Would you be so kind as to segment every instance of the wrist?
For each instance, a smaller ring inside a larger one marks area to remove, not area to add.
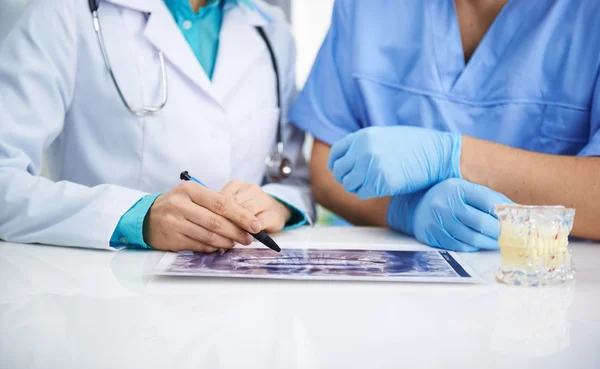
[[[277,199],[273,199],[275,200],[277,204],[276,206],[277,212],[284,221],[284,223],[286,223],[291,219],[293,212],[291,208],[286,204],[282,202]]]
[[[142,237],[145,244],[152,248],[151,231],[151,220],[153,207],[156,202],[162,195],[162,194],[156,194],[152,202],[149,206],[145,215],[143,219],[142,226]]]
[[[477,183],[488,186],[488,183],[479,183],[482,179],[481,174],[485,172],[487,168],[484,163],[486,163],[485,156],[485,150],[481,146],[481,141],[469,136],[463,136],[463,143],[461,149],[460,166],[461,178],[473,183]],[[479,174],[478,176],[474,176],[474,174]],[[473,158],[477,158],[476,160],[472,160]]]
[[[425,191],[415,193],[411,194],[394,196],[390,202],[387,211],[386,220],[389,228],[402,233],[410,235],[414,235],[414,227],[413,223],[415,210],[417,205],[423,196]]]
[[[463,138],[460,134],[456,133],[447,133],[447,152],[446,150],[447,159],[443,174],[439,179],[438,182],[453,178],[462,178],[461,167],[461,158],[462,154]]]
[[[111,245],[124,246],[131,248],[150,248],[149,244],[146,241],[145,229],[149,211],[159,194],[151,194],[143,197],[130,208],[120,219],[111,238]]]

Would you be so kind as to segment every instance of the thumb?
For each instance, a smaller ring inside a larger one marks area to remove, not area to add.
[[[330,171],[333,171],[334,163],[339,159],[344,156],[354,141],[356,134],[349,134],[334,144],[332,145],[328,160],[328,167]]]
[[[514,202],[503,194],[495,191],[487,187],[469,182],[464,181],[463,186],[464,198],[466,203],[476,208],[493,216],[495,216],[494,211],[494,206],[500,204],[511,204]]]
[[[281,217],[276,211],[272,210],[267,210],[257,215],[257,217],[261,223],[263,230],[268,233],[276,233],[282,230],[285,224],[284,220]]]

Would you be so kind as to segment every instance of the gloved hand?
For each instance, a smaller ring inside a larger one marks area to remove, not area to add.
[[[425,192],[394,197],[388,207],[387,218],[388,224],[392,229],[413,235],[421,242],[430,246],[461,252],[471,252],[483,249],[498,249],[499,224],[493,210],[494,205],[513,203],[507,197],[486,187],[474,184],[461,179],[449,179],[438,184]]]
[[[348,192],[357,194],[361,199],[390,196],[412,193],[423,190],[446,179],[453,178],[461,178],[460,169],[461,135],[410,126],[392,126],[390,127],[372,127],[363,129],[347,136],[332,146],[329,158],[328,166],[337,181],[341,183]]]

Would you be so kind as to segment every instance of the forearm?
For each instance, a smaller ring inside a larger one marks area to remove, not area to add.
[[[579,237],[600,240],[600,157],[577,157],[550,155],[531,152],[464,136],[463,140],[460,165],[462,177],[467,181],[483,185],[504,194],[517,203],[533,205],[562,205],[576,209],[576,219],[572,234]]]
[[[320,204],[339,215],[348,221],[356,225],[380,226],[383,227],[387,226],[386,217],[387,210],[391,197],[379,198],[368,200],[361,200],[355,195],[350,194],[344,189],[342,185],[336,182],[331,172],[327,167],[327,162],[330,150],[330,146],[315,139],[310,163],[312,187],[315,198]]]
[[[0,160],[0,238],[6,241],[110,249],[109,241],[121,216],[146,194],[142,192],[114,185],[102,185],[91,187],[65,181],[55,183],[45,178],[31,175],[25,171],[8,167],[5,160]]]

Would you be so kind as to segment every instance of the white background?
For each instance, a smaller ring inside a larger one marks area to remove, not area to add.
[[[310,71],[312,64],[330,24],[331,12],[334,0],[296,0],[292,2],[292,25],[297,44],[297,79],[299,87],[303,85]]]

